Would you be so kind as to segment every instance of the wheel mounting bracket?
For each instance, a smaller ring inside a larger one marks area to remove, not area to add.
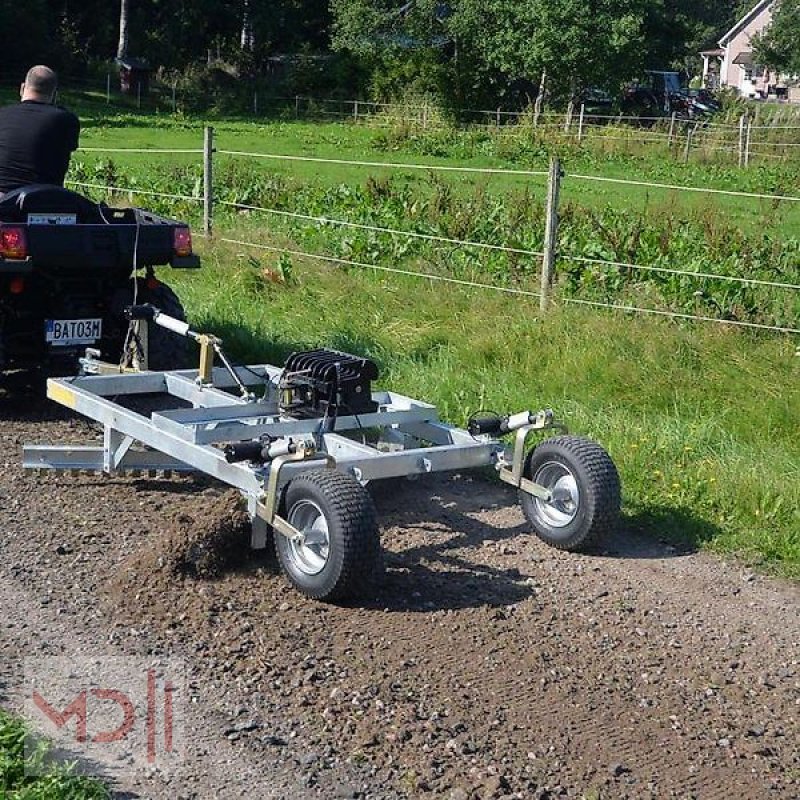
[[[557,429],[566,434],[566,426],[555,419],[552,409],[545,409],[536,413],[529,424],[516,428],[514,444],[511,453],[510,464],[507,456],[498,461],[496,467],[501,480],[547,503],[551,503],[553,499],[552,492],[547,488],[530,480],[523,475],[527,440],[531,433],[549,429]]]
[[[329,468],[335,467],[335,459],[326,453],[319,453],[309,442],[300,442],[298,446],[296,452],[283,454],[274,458],[270,463],[270,471],[265,493],[256,504],[256,515],[277,532],[293,542],[303,543],[306,535],[277,513],[279,502],[280,474],[283,466],[290,462],[317,460],[325,460]]]

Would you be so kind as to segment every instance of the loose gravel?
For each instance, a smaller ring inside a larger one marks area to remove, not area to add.
[[[476,476],[451,476],[373,486],[387,562],[385,579],[359,605],[333,606],[309,601],[287,586],[269,554],[249,552],[247,520],[235,494],[204,478],[169,479],[25,474],[20,467],[23,442],[100,442],[98,430],[46,403],[0,397],[0,693],[9,707],[19,707],[23,656],[86,654],[177,656],[186,660],[193,700],[188,711],[186,760],[177,774],[138,774],[116,788],[127,797],[432,798],[491,800],[514,798],[711,799],[800,797],[800,589],[795,585],[754,574],[741,564],[683,550],[625,529],[587,555],[564,554],[548,548],[530,535],[512,491]]]

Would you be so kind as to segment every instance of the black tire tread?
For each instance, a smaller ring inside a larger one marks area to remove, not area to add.
[[[312,588],[300,582],[290,569],[286,568],[282,554],[282,535],[274,534],[276,552],[281,571],[289,582],[306,595],[316,600],[339,601],[352,598],[362,593],[374,580],[381,564],[381,545],[378,533],[377,514],[371,498],[364,488],[351,476],[332,469],[315,469],[300,474],[292,480],[284,493],[281,514],[285,518],[289,500],[293,494],[292,487],[313,486],[324,495],[327,503],[337,518],[342,532],[342,557],[339,571],[330,587]]]
[[[542,536],[536,528],[535,521],[529,513],[527,506],[531,501],[530,496],[520,490],[520,501],[526,516],[539,537],[556,549],[568,551],[578,551],[586,548],[614,530],[618,522],[621,502],[621,485],[617,468],[608,453],[596,442],[585,437],[572,435],[562,435],[544,440],[529,454],[525,473],[530,479],[529,462],[537,451],[541,454],[541,448],[563,450],[580,463],[588,483],[586,495],[590,502],[591,518],[586,530],[582,534],[563,541],[554,541]]]
[[[189,366],[189,355],[188,340],[158,326],[150,325],[148,340],[148,369],[153,370],[183,369]],[[143,280],[139,278],[138,302],[151,304],[169,316],[185,321],[186,317],[184,308],[174,290],[166,284],[162,283],[151,289],[145,285]]]

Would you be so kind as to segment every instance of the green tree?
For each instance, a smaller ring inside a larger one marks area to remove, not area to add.
[[[794,0],[778,0],[771,23],[760,35],[754,37],[753,46],[756,61],[778,72],[800,75],[800,5]]]
[[[511,79],[534,80],[546,73],[548,83],[556,95],[570,98],[589,85],[615,86],[627,78],[634,77],[644,64],[644,22],[649,0],[598,0],[590,4],[582,0],[532,0],[522,3],[511,3],[504,0],[465,0],[459,6],[450,26],[480,49],[486,61]]]
[[[558,96],[569,97],[590,84],[613,85],[635,74],[643,62],[644,21],[648,0],[598,0],[590,5],[583,0],[528,0],[519,3],[506,0],[453,0],[448,4],[433,0],[418,0],[400,5],[397,0],[332,0],[334,46],[372,61],[379,70],[395,62],[437,64],[439,83],[458,104],[490,95],[495,103],[517,82],[536,83],[543,72],[549,76],[549,85]]]
[[[752,8],[755,0],[652,0],[648,5],[645,23],[646,67],[652,69],[682,69],[693,73],[699,66],[699,50],[716,46],[719,39],[736,21]]]

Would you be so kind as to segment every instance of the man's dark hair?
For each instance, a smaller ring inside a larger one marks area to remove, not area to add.
[[[27,72],[25,80],[26,87],[33,93],[46,97],[52,97],[57,89],[58,79],[56,72],[44,65],[38,65],[33,67]]]

